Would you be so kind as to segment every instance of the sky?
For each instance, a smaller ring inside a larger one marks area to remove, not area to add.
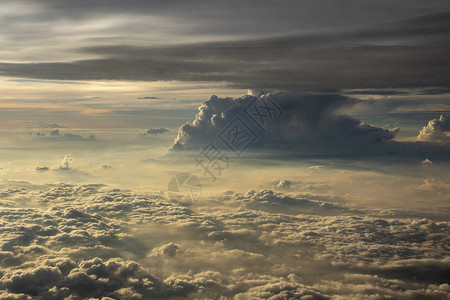
[[[106,1],[2,0],[0,4],[0,291],[0,299],[448,299],[450,295],[449,215],[450,211],[450,7],[449,1],[327,0],[166,1],[154,0]]]

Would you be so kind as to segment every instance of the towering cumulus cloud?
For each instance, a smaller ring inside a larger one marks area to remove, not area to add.
[[[398,129],[386,129],[375,127],[343,114],[338,114],[341,108],[355,104],[357,100],[333,93],[290,93],[286,92],[266,93],[259,91],[255,91],[238,98],[222,98],[213,96],[199,107],[199,111],[193,122],[188,122],[180,128],[172,150],[193,150],[201,148],[233,123],[234,119],[238,117],[255,132],[256,140],[251,146],[255,148],[287,151],[297,153],[314,151],[314,153],[327,154],[331,146],[335,154],[369,153],[393,139]]]
[[[424,126],[417,137],[418,141],[436,142],[450,144],[450,117],[445,115],[441,115],[440,118],[436,119],[430,120],[427,126]]]

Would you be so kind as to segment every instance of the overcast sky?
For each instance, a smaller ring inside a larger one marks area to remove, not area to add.
[[[336,88],[429,87],[448,86],[449,78],[449,5],[447,1],[237,1],[95,1],[46,1],[3,1],[1,11],[0,74],[7,76],[58,80],[113,80],[148,81],[167,80],[225,82],[239,88],[307,89]]]

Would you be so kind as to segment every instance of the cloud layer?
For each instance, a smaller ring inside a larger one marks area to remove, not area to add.
[[[310,90],[328,88],[340,89],[349,88],[422,87],[448,87],[449,77],[449,62],[445,55],[449,48],[449,13],[445,9],[444,12],[420,16],[399,20],[334,28],[324,31],[286,35],[279,33],[271,37],[251,40],[246,37],[238,40],[209,43],[190,43],[179,45],[139,46],[131,44],[116,44],[106,46],[93,44],[80,49],[73,49],[83,57],[95,57],[87,59],[73,59],[69,61],[34,62],[26,63],[0,62],[1,75],[7,76],[59,80],[108,80],[155,81],[159,80],[212,81],[227,82],[236,87],[244,88],[303,89]],[[291,32],[298,32],[299,28],[294,25]],[[84,11],[83,5],[73,6]],[[70,10],[71,14],[77,10]],[[123,6],[116,3],[117,7]]]
[[[101,299],[137,299],[179,297],[198,299],[225,297],[261,299],[307,298],[316,299],[377,299],[381,296],[399,299],[424,298],[444,299],[449,296],[450,290],[447,280],[450,269],[448,254],[449,224],[428,219],[396,216],[395,212],[365,211],[354,211],[327,201],[316,201],[270,191],[253,191],[243,194],[229,192],[211,197],[207,206],[199,205],[195,211],[169,203],[156,193],[137,193],[116,189],[102,185],[62,185],[40,187],[25,185],[2,189],[3,199],[11,202],[0,210],[2,224],[0,262],[2,267],[0,283],[1,297],[7,299],[57,299],[68,297],[79,299],[91,297]],[[29,204],[43,204],[42,208],[13,208],[7,207],[22,198],[17,195],[27,196]],[[290,214],[272,212],[273,205],[289,208]]]

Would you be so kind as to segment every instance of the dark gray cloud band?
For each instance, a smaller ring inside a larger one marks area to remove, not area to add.
[[[446,12],[399,21],[328,31],[322,33],[293,35],[241,41],[187,44],[176,46],[140,47],[125,45],[89,47],[80,50],[101,57],[96,59],[67,62],[32,63],[0,63],[0,75],[7,76],[59,80],[142,80],[146,81],[167,80],[196,81],[224,81],[239,88],[308,89],[380,88],[389,87],[448,87],[450,80],[450,40],[448,36],[450,29],[450,13]]]

